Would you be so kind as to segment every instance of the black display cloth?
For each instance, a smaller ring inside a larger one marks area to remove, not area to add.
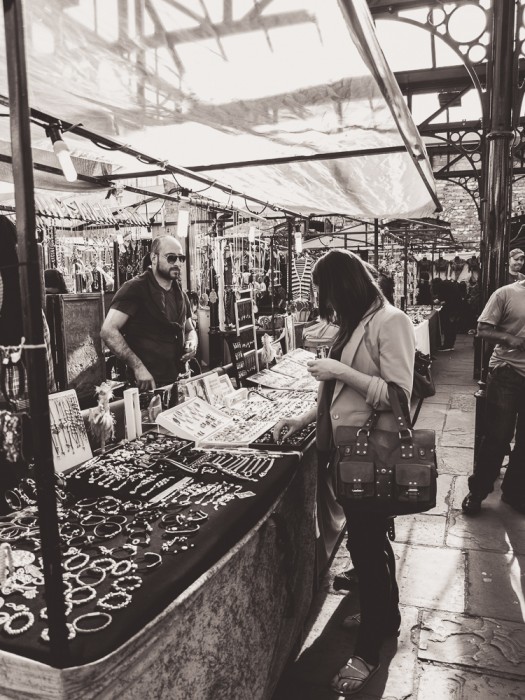
[[[132,591],[132,601],[128,606],[118,610],[107,610],[113,619],[112,623],[102,631],[88,634],[78,634],[70,642],[70,658],[63,661],[62,668],[81,665],[98,660],[114,651],[163,611],[169,604],[200,576],[208,570],[253,528],[291,481],[299,464],[297,454],[278,458],[270,471],[259,483],[245,483],[243,490],[253,492],[255,496],[235,499],[215,510],[213,506],[194,506],[207,512],[209,516],[191,540],[194,545],[190,550],[174,554],[162,554],[162,564],[148,573],[140,573],[143,580],[141,587]],[[27,605],[35,615],[35,624],[26,632],[18,636],[8,636],[3,630],[0,634],[0,649],[45,663],[50,664],[49,644],[39,639],[42,630],[48,623],[40,618],[40,611],[45,605],[42,586],[35,600],[28,600],[18,593],[8,596],[7,602]],[[68,623],[82,614],[97,611],[96,601],[108,593],[115,579],[107,577],[97,588],[97,598],[81,606],[75,606],[67,619]],[[139,548],[139,554],[148,551],[161,553],[164,530],[152,522],[151,542],[147,548]],[[125,535],[121,535],[101,544],[108,547],[115,547],[128,541]]]

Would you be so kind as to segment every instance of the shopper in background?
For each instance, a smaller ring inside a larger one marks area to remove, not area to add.
[[[60,270],[52,268],[44,269],[44,281],[46,294],[67,294],[68,292],[67,286],[63,275]]]
[[[510,284],[521,280],[525,280],[525,275],[521,273],[525,260],[525,254],[523,250],[517,248],[510,251],[509,256],[509,261],[508,278],[507,283]]]
[[[458,283],[452,280],[440,280],[436,287],[437,299],[443,304],[439,313],[441,327],[443,338],[442,347],[438,349],[441,351],[450,351],[454,349],[457,333],[459,321],[461,317],[462,303],[462,299],[461,290]]]
[[[413,378],[415,339],[412,323],[402,311],[387,303],[366,265],[359,257],[348,251],[332,250],[318,260],[313,271],[313,282],[319,289],[319,307],[321,318],[339,325],[340,329],[328,358],[309,361],[308,372],[320,382],[317,408],[299,417],[280,420],[274,428],[274,439],[285,438],[307,425],[317,417],[317,443],[320,469],[330,468],[334,451],[334,432],[338,426],[363,424],[374,408],[381,412],[378,425],[384,429],[397,430],[397,421],[391,411],[388,398],[388,382],[393,382],[402,387],[409,401]],[[379,668],[379,651],[386,636],[398,634],[400,624],[399,595],[395,572],[395,558],[387,534],[390,518],[380,514],[354,513],[349,503],[342,503],[348,524],[348,546],[358,578],[360,601],[360,624],[354,654],[332,681],[332,689],[343,696],[360,691]],[[379,351],[379,367],[368,349],[375,348]]]
[[[184,362],[195,356],[197,345],[197,335],[193,325],[188,297],[181,289],[178,281],[180,274],[179,264],[185,260],[180,242],[171,236],[155,238],[151,247],[151,267],[124,284],[115,295],[101,331],[101,338],[116,355],[125,362],[131,371],[140,390],[149,390],[175,382]]]
[[[476,515],[481,509],[481,503],[493,489],[494,483],[499,474],[508,447],[514,436],[515,442],[502,484],[502,499],[520,513],[525,514],[525,279],[495,290],[478,319],[478,336],[496,344],[490,358],[485,407],[485,432],[480,445],[473,473],[469,478],[469,492],[462,504],[463,511],[468,515]]]

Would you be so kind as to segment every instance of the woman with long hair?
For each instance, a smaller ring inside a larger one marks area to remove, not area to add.
[[[378,427],[387,430],[398,430],[388,397],[388,383],[393,382],[403,389],[409,403],[412,386],[415,346],[415,335],[410,319],[387,301],[364,262],[350,251],[332,250],[319,259],[313,270],[313,282],[318,287],[320,317],[339,325],[339,331],[328,358],[312,360],[308,363],[308,372],[319,381],[318,407],[299,417],[281,420],[274,428],[274,437],[287,437],[317,419],[317,444],[320,469],[330,468],[335,450],[334,435],[338,426],[363,426],[373,409],[380,412]],[[332,690],[346,697],[360,691],[379,668],[379,651],[386,636],[398,634],[400,625],[399,594],[395,572],[395,558],[387,534],[390,518],[385,515],[353,512],[351,503],[342,502],[347,522],[347,544],[358,579],[360,603],[360,621],[354,653],[332,680]]]

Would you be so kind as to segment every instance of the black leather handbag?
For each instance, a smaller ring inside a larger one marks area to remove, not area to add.
[[[336,450],[335,461],[335,491],[337,500],[343,505],[351,507],[353,511],[375,513],[386,515],[400,515],[427,511],[436,506],[437,470],[435,432],[427,429],[415,430],[411,428],[406,399],[403,391],[395,384],[389,383],[389,400],[399,425],[399,431],[389,431],[375,428],[380,412],[373,411],[363,426],[338,426],[335,435]]]

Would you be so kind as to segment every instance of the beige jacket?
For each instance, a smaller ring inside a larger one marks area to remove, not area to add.
[[[366,398],[342,382],[336,382],[329,415],[324,408],[323,393],[325,389],[325,382],[320,382],[318,398],[317,431],[317,447],[321,450],[329,450],[331,445],[330,432],[334,432],[339,425],[363,425],[373,409],[385,412],[379,418],[377,427],[388,430],[396,430],[396,422],[390,410],[387,382],[394,382],[405,390],[409,401],[412,390],[415,348],[415,337],[413,324],[406,314],[388,303],[384,307],[367,316],[361,321],[342,351],[341,361],[356,370],[373,377]]]

